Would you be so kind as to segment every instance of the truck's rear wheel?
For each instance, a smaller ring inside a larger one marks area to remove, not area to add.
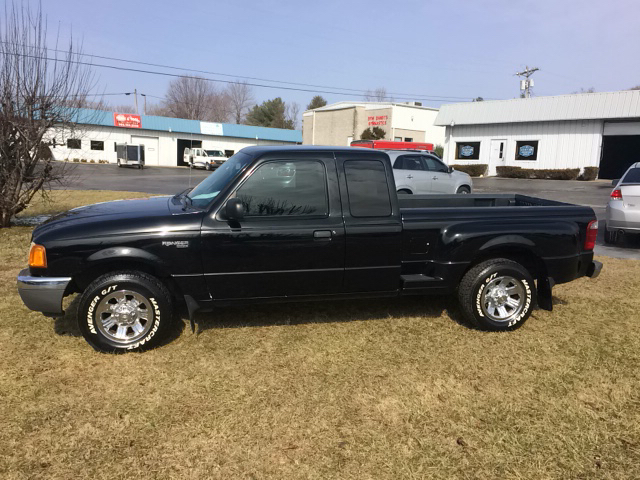
[[[459,302],[466,318],[480,328],[487,330],[505,331],[517,329],[529,318],[536,303],[536,291],[533,277],[523,266],[516,262],[501,257],[483,262],[470,269],[464,276],[459,286],[458,293]]]
[[[156,278],[141,272],[131,271],[120,271],[99,277],[87,287],[81,297],[78,314],[79,329],[89,344],[97,350],[103,352],[115,353],[152,348],[158,345],[171,326],[173,311],[170,291]]]

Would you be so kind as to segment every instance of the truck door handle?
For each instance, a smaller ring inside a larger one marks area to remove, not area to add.
[[[329,230],[319,230],[313,232],[314,239],[325,240],[331,240],[332,234],[333,233]]]
[[[438,177],[437,176],[433,176],[432,179],[434,180],[438,180]]]
[[[407,175],[406,178],[411,179],[414,177],[411,175]]]

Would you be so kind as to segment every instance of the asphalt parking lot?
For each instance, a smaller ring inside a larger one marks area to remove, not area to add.
[[[62,188],[89,190],[111,190],[141,192],[156,194],[174,194],[196,185],[211,173],[203,170],[194,170],[184,167],[146,167],[143,171],[132,168],[119,168],[115,165],[108,164],[73,164],[71,173]],[[508,179],[490,177],[474,179],[474,192],[479,193],[517,193],[588,206],[592,207],[600,221],[604,221],[605,209],[612,188],[610,181],[598,180],[590,182],[572,181],[538,180]],[[627,240],[614,247],[604,244],[602,228],[599,233],[595,254],[615,257],[640,259],[640,243],[637,239]]]

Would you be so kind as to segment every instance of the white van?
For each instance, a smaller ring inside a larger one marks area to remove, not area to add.
[[[183,158],[184,162],[190,166],[190,168],[203,168],[207,170],[213,170],[226,161],[226,158],[221,150],[208,150],[198,147],[196,148],[185,148]]]

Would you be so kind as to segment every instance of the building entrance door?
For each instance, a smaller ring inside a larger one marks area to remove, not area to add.
[[[500,140],[493,139],[491,142],[490,154],[488,171],[488,175],[492,176],[496,176],[496,167],[501,166],[505,166],[506,162],[506,140]]]

